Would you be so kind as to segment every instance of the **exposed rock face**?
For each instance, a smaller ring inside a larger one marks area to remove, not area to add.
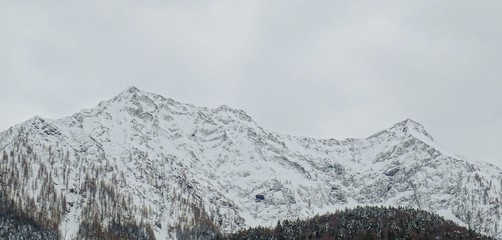
[[[82,226],[92,226],[92,221],[99,222],[104,233],[115,224],[139,226],[136,235],[148,238],[154,235],[160,239],[186,236],[190,229],[197,229],[201,234],[214,228],[228,234],[248,226],[273,225],[280,219],[312,218],[315,214],[358,205],[385,205],[413,207],[431,211],[486,234],[501,238],[500,201],[502,197],[502,170],[484,162],[476,162],[448,154],[434,143],[433,139],[419,123],[408,119],[365,139],[312,139],[279,134],[263,129],[243,111],[223,106],[211,109],[181,103],[131,87],[110,100],[102,102],[94,109],[82,111],[64,119],[52,120],[35,117],[0,133],[1,181],[5,195],[36,221],[43,221],[46,225],[56,226],[65,238],[77,238]],[[256,201],[256,195],[264,195],[264,200]]]

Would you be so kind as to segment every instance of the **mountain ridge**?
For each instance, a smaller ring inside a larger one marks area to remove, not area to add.
[[[169,99],[157,94],[144,92],[135,87],[129,87],[115,97],[99,103],[95,108],[83,110],[67,117],[55,120],[45,119],[37,116],[0,133],[0,150],[7,158],[0,167],[8,172],[16,172],[26,182],[21,190],[13,188],[6,189],[6,194],[34,212],[45,211],[48,197],[41,193],[41,186],[47,186],[61,204],[55,207],[62,210],[49,219],[69,238],[78,237],[87,215],[93,218],[99,212],[109,213],[97,217],[104,225],[127,218],[138,223],[143,222],[146,229],[160,239],[180,237],[182,232],[208,220],[224,233],[231,233],[248,226],[276,224],[277,219],[304,218],[349,206],[371,205],[407,206],[428,210],[489,235],[500,236],[500,217],[499,202],[502,197],[502,170],[484,163],[474,162],[444,153],[421,124],[408,118],[366,138],[337,140],[300,137],[276,133],[262,128],[244,110],[233,109],[225,105],[214,108],[199,107]],[[23,168],[12,165],[15,159],[26,159]],[[16,177],[3,175],[2,182],[15,182]],[[39,199],[39,206],[26,205],[30,198]],[[264,195],[264,201],[254,199],[256,195]],[[125,202],[114,206],[113,199]],[[134,207],[126,207],[128,202]]]
[[[143,91],[135,86],[131,85],[115,96],[107,100],[101,101],[96,107],[89,109],[84,109],[70,116],[57,119],[46,118],[38,115],[36,115],[31,118],[16,125],[20,125],[30,121],[40,119],[44,121],[56,121],[71,117],[82,115],[88,115],[96,112],[97,111],[103,111],[102,107],[104,107],[108,104],[121,100],[129,101],[138,97],[145,97],[152,96],[155,98],[160,98],[174,105],[186,105],[194,108],[219,112],[220,111],[230,111],[244,116],[252,122],[256,123],[244,110],[232,108],[227,105],[221,105],[214,108],[200,107],[187,103],[179,102],[171,98],[166,98],[158,94]],[[366,137],[358,138],[347,138],[343,139],[329,138],[318,138],[306,136],[299,136],[275,132],[277,134],[291,136],[291,137],[306,138],[321,140],[329,140],[342,141],[354,139],[356,140],[369,139],[385,132],[402,130],[404,132],[408,132],[410,128],[420,135],[424,136],[433,142],[433,138],[425,129],[423,125],[411,118],[406,118],[383,130],[377,132]],[[9,129],[0,132],[4,132]]]

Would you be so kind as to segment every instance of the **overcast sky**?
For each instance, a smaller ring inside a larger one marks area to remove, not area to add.
[[[366,137],[409,117],[423,124],[439,144],[451,152],[486,160],[502,166],[502,16],[502,1],[425,1],[290,1],[102,1],[1,1],[0,9],[0,131],[36,115],[51,118],[61,118],[114,96],[130,85],[195,105],[213,107],[223,104],[244,110],[266,129],[288,134],[324,138]]]

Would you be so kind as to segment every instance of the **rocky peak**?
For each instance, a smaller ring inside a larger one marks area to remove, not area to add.
[[[125,90],[120,93],[119,92],[119,96],[123,96],[132,95],[143,93],[143,92],[136,87],[134,86],[130,86],[125,89]]]
[[[381,138],[404,138],[410,136],[410,135],[423,141],[433,142],[433,138],[425,129],[420,123],[411,119],[406,119],[395,124],[391,127],[374,134],[367,138],[368,140],[372,139]]]
[[[130,86],[125,89],[125,90],[121,92],[116,96],[109,101],[106,102],[113,102],[118,101],[120,102],[125,101],[129,101],[137,99],[143,97],[144,97],[148,94],[146,92],[142,91],[136,87],[132,86]]]
[[[406,119],[402,121],[395,124],[392,128],[392,129],[397,130],[410,134],[414,135],[416,137],[424,137],[428,140],[432,142],[433,141],[433,137],[429,134],[421,124],[411,119]]]

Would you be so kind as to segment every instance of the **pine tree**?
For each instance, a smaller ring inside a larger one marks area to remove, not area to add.
[[[3,151],[3,155],[2,159],[3,163],[7,163],[8,161],[8,156],[5,150]]]

